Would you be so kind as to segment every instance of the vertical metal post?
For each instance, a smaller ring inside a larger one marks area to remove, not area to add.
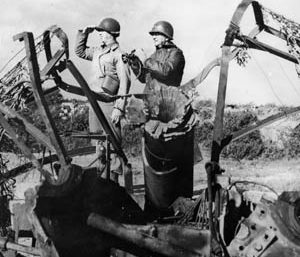
[[[23,41],[24,39],[26,52],[30,77],[33,90],[33,94],[38,108],[40,113],[41,114],[49,135],[51,142],[55,148],[60,163],[63,169],[67,166],[67,154],[61,139],[58,133],[45,99],[43,93],[42,86],[41,88],[41,83],[39,67],[37,59],[33,35],[31,32],[24,32],[14,36],[13,40],[18,40]]]

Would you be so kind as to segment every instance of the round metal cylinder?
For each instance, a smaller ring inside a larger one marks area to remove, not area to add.
[[[192,197],[193,193],[193,186],[194,134],[193,130],[192,130],[186,134],[168,141],[153,138],[152,136],[145,132],[143,146],[143,159],[145,183],[145,211],[151,212],[155,216],[168,216],[171,212],[170,206],[179,196],[188,197]]]

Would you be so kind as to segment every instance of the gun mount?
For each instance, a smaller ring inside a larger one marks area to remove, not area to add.
[[[191,197],[193,193],[193,129],[195,118],[189,105],[190,99],[183,94],[183,119],[167,126],[156,121],[144,121],[146,133],[143,148],[146,196],[158,211],[158,223],[148,223],[154,220],[128,195],[135,192],[129,177],[126,190],[110,181],[101,179],[95,168],[75,166],[70,157],[95,151],[95,147],[67,151],[53,122],[45,99],[47,95],[59,88],[68,92],[86,96],[103,127],[106,135],[79,134],[80,137],[99,138],[106,137],[108,144],[106,149],[110,149],[110,145],[122,158],[129,170],[130,165],[117,138],[103,114],[97,100],[107,102],[117,99],[106,94],[97,94],[91,90],[80,72],[69,58],[67,35],[55,25],[44,32],[42,40],[48,63],[40,70],[36,56],[37,45],[34,41],[32,33],[24,32],[16,36],[15,40],[24,40],[29,77],[26,81],[19,81],[9,73],[1,81],[13,88],[29,82],[31,94],[27,95],[27,102],[36,102],[47,129],[47,135],[28,122],[13,108],[6,103],[0,103],[0,123],[30,162],[1,174],[1,183],[33,167],[39,170],[46,179],[37,191],[27,190],[25,197],[25,203],[16,215],[27,217],[34,238],[37,242],[36,247],[26,247],[4,238],[0,238],[0,248],[11,249],[36,256],[109,256],[111,248],[117,248],[139,256],[153,255],[164,256],[300,256],[300,248],[299,193],[286,193],[271,199],[262,198],[256,202],[247,203],[239,192],[233,192],[234,185],[223,176],[219,160],[222,149],[231,142],[267,124],[286,116],[286,112],[275,115],[224,138],[223,121],[229,62],[238,56],[242,48],[252,48],[269,52],[297,64],[299,56],[280,51],[257,40],[256,36],[263,31],[285,40],[290,40],[290,32],[287,27],[279,31],[265,24],[263,12],[271,12],[255,1],[243,0],[233,15],[222,49],[222,56],[208,64],[198,76],[181,86],[180,90],[187,94],[203,81],[214,67],[220,66],[219,87],[211,155],[211,161],[205,165],[207,173],[207,188],[193,196],[194,200],[179,197]],[[7,119],[12,117],[18,120],[22,130],[30,134],[38,141],[57,154],[38,160],[21,136],[20,131],[15,129]],[[242,35],[239,29],[240,22],[245,11],[252,4],[257,25],[248,36]],[[62,81],[60,73],[65,70],[69,70],[81,87],[70,85]],[[62,49],[51,55],[50,39],[52,34],[57,36],[62,43]],[[187,178],[183,183],[184,188],[176,192],[174,184],[182,176],[178,175],[187,168]],[[43,91],[42,84],[48,76],[54,79],[56,87]],[[49,173],[43,166],[53,161],[59,161],[56,174]],[[174,201],[173,208],[184,215],[170,217],[166,207]],[[290,46],[299,45],[299,38],[295,34]],[[142,100],[156,104],[152,94]],[[186,155],[181,163],[176,160],[183,151]],[[288,114],[299,112],[300,108],[295,106]],[[164,135],[166,140],[158,139],[160,135]],[[109,150],[105,160],[109,163]],[[142,109],[144,104],[137,104]],[[286,19],[284,24],[292,21]],[[239,41],[239,46],[233,43]],[[10,87],[6,92],[12,92]],[[166,150],[170,156],[165,156]]]

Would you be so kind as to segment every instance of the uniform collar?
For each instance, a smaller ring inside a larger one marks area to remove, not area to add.
[[[119,43],[118,42],[114,42],[110,44],[105,46],[103,49],[106,53],[107,50],[107,52],[111,50],[113,51],[117,49],[119,47]]]
[[[159,47],[157,47],[157,49],[166,48],[172,48],[177,46],[171,41],[166,41],[164,44]]]

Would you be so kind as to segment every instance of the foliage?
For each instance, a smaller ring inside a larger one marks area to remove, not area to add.
[[[195,141],[196,143],[200,143],[202,144],[204,148],[210,148],[211,146],[213,135],[213,122],[209,120],[203,120],[205,121],[200,121],[200,122],[195,128]]]
[[[278,144],[275,142],[271,140],[268,140],[264,142],[264,149],[261,157],[264,159],[274,160],[281,159],[285,156],[286,156],[286,152],[285,149],[278,147]]]
[[[88,128],[88,107],[86,104],[79,101],[73,100],[69,102],[64,101],[61,94],[58,92],[47,97],[47,102],[51,115],[56,126],[58,132],[62,138],[64,144],[67,150],[69,150],[77,147],[81,147],[89,145],[89,140],[85,139],[74,139],[69,136],[66,136],[66,132],[71,130],[76,131],[86,131]],[[26,105],[28,107],[19,112],[23,116],[31,123],[43,132],[46,133],[46,127],[35,103],[33,102]],[[1,142],[0,147],[0,151],[7,152],[19,152],[19,150],[8,136],[4,135]],[[34,152],[42,152],[42,146],[31,136],[28,133],[26,136],[26,145],[30,147]],[[10,121],[11,124],[14,121]]]
[[[254,159],[260,156],[263,150],[264,145],[260,135],[260,131],[255,131],[231,143],[223,150],[222,155],[225,157],[231,157],[237,159],[243,159],[245,158],[250,159]],[[257,116],[249,111],[236,111],[234,112],[226,112],[224,119],[225,135],[229,135],[244,128],[257,121]]]
[[[300,125],[299,125],[293,129],[288,140],[286,145],[287,147],[287,153],[289,158],[293,158],[298,157],[300,156]]]
[[[278,143],[271,140],[262,139],[259,129],[240,139],[230,143],[222,152],[222,156],[226,158],[245,159],[251,159],[260,158],[276,160],[285,157],[294,158],[300,156],[300,125],[290,132],[280,136],[284,146],[278,146]],[[88,131],[88,104],[79,100],[65,101],[58,92],[47,99],[52,116],[59,132],[62,137],[65,146],[68,150],[89,145],[90,141],[86,139],[75,139],[68,136],[66,132],[71,131]],[[231,105],[227,106],[224,118],[224,126],[226,135],[233,133],[254,123],[258,120],[257,115],[263,115],[288,110],[288,107],[279,107],[269,104],[270,105],[255,107],[252,105],[243,105],[245,106]],[[200,120],[199,124],[195,128],[195,143],[199,143],[205,148],[210,148],[212,143],[214,121],[215,103],[210,100],[200,100],[193,108],[197,107],[196,111]],[[143,132],[143,128],[125,124],[123,126],[123,140],[122,145],[126,154],[133,157],[140,156],[142,148],[141,143]],[[22,111],[23,115],[38,128],[45,132],[45,126],[34,104],[30,104],[27,109]],[[8,137],[4,136],[1,142],[0,151],[20,152]],[[29,136],[26,141],[33,150],[38,152],[42,150],[40,145],[31,137]]]
[[[278,139],[281,143],[275,142],[271,140],[262,139],[259,129],[236,141],[231,143],[223,150],[222,154],[225,158],[248,159],[261,158],[274,160],[286,157],[291,158],[300,157],[300,125],[291,132],[283,130]],[[269,104],[257,107],[250,104],[246,105],[228,105],[224,116],[225,132],[228,135],[241,129],[257,121],[257,115],[265,117],[280,112],[287,111],[292,107],[282,106],[279,107],[273,104]],[[199,124],[195,129],[195,142],[200,143],[205,148],[210,148],[212,140],[214,116],[214,104],[200,101],[197,106],[197,110],[200,120]],[[291,119],[296,120],[300,117],[296,115],[292,115]]]

